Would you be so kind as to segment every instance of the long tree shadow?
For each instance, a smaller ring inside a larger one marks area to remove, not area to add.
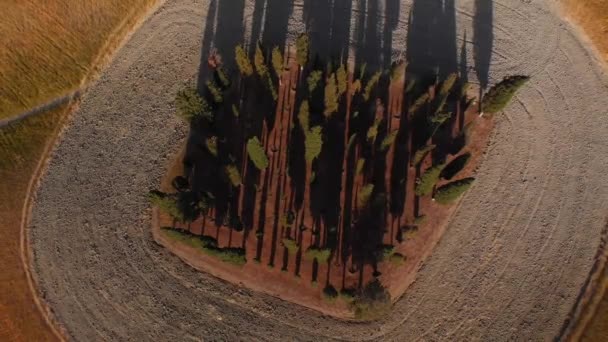
[[[474,31],[473,40],[475,68],[477,77],[480,83],[480,91],[482,91],[488,86],[490,65],[492,55],[493,41],[494,37],[493,32],[493,1],[485,0],[475,0],[475,13],[473,27]]]

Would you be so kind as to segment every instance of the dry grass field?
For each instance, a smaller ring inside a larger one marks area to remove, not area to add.
[[[36,0],[7,0],[0,2],[0,11],[3,15],[0,25],[0,119],[8,118],[80,87],[95,74],[144,12],[154,4],[156,0],[53,0],[45,1],[43,6]],[[21,258],[20,236],[21,214],[27,196],[28,186],[46,147],[54,138],[69,110],[67,105],[0,129],[0,212],[0,255],[3,271],[0,277],[0,341],[47,341],[57,339],[37,308],[28,284]]]
[[[604,60],[608,62],[608,0],[564,0],[565,10],[567,14],[576,24],[580,25],[600,53]],[[604,341],[608,340],[608,291],[603,291],[603,297],[597,308],[589,308],[596,311],[593,317],[588,323],[582,336],[581,340],[586,341]],[[608,278],[608,270],[604,270],[604,275]]]
[[[21,122],[5,128],[0,131],[0,196],[0,258],[2,262],[2,271],[0,275],[0,340],[7,341],[46,341],[53,340],[55,336],[38,310],[29,287],[25,271],[22,266],[20,242],[21,213],[24,206],[30,180],[35,171],[47,145],[53,140],[63,121],[69,108],[64,106],[38,116],[28,118]]]
[[[0,12],[3,16],[0,25],[0,119],[6,118],[63,95],[81,86],[98,68],[108,51],[115,47],[126,32],[131,29],[139,14],[156,2],[155,0],[46,0],[43,7],[40,1],[32,0],[5,0],[0,2]]]
[[[594,44],[604,59],[608,62],[608,0],[564,0],[564,9],[566,14],[582,27],[586,34]]]

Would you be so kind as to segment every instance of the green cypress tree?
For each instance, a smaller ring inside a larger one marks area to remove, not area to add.
[[[337,112],[339,107],[337,93],[338,91],[336,83],[336,79],[335,74],[331,74],[327,80],[325,88],[325,96],[324,100],[325,104],[324,115],[327,117],[331,116],[333,113]]]
[[[526,76],[517,75],[507,77],[490,89],[483,98],[481,106],[483,112],[494,113],[502,111],[511,100],[519,88],[526,84],[530,77]]]
[[[307,79],[308,89],[309,93],[313,93],[314,91],[318,86],[322,78],[323,72],[320,70],[315,70],[310,73],[310,74]]]
[[[473,178],[466,178],[464,179],[458,180],[439,187],[434,197],[435,201],[441,204],[449,204],[454,202],[465,192],[470,188],[473,183],[475,179]]]
[[[308,132],[310,123],[309,122],[310,118],[309,109],[309,104],[307,100],[305,100],[300,104],[300,109],[298,113],[298,120],[302,129],[304,133]]]
[[[373,90],[379,82],[382,72],[380,70],[373,75],[367,83],[364,90],[364,94],[363,96],[365,101],[369,101]]]
[[[242,45],[239,45],[235,47],[235,57],[237,65],[238,68],[242,75],[247,76],[251,76],[253,73],[253,68],[249,59]]]
[[[241,185],[242,183],[242,179],[239,171],[235,165],[231,164],[230,165],[226,165],[224,169],[227,177],[232,185],[232,186],[237,187]]]
[[[267,156],[262,145],[256,136],[248,140],[247,145],[247,149],[248,155],[251,160],[255,166],[259,170],[263,170],[268,167],[269,161]]]
[[[298,63],[301,67],[305,66],[308,61],[309,53],[309,38],[307,34],[303,33],[297,38],[296,43],[296,59]]]
[[[190,86],[188,86],[177,93],[175,101],[177,109],[177,115],[185,121],[188,122],[192,122],[200,119],[204,119],[210,122],[213,122],[213,115],[211,108],[205,100],[200,96],[195,88]]]
[[[322,136],[322,126],[316,126],[311,128],[307,133],[306,131],[305,140],[305,160],[310,164],[314,159],[318,157],[321,152],[323,143]]]
[[[412,166],[418,166],[426,156],[427,154],[433,150],[436,146],[437,145],[427,145],[416,151],[412,160],[410,164]]]
[[[273,47],[272,56],[272,64],[273,68],[276,74],[279,79],[283,70],[283,56],[278,46]]]

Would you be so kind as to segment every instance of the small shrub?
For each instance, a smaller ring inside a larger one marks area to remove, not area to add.
[[[416,225],[423,225],[428,219],[429,218],[425,215],[421,215],[416,217],[415,217],[413,222],[415,226]]]
[[[333,302],[334,301],[338,298],[338,291],[330,284],[328,284],[323,290],[323,296],[325,300]]]
[[[161,211],[173,218],[180,221],[184,221],[184,214],[182,210],[181,210],[175,197],[158,191],[150,191],[148,195],[148,199],[151,204],[157,207]]]
[[[179,230],[165,227],[166,228],[162,228],[162,232],[171,239],[201,250],[206,254],[219,259],[224,262],[231,263],[238,266],[243,266],[246,262],[246,251],[242,248],[219,248],[216,240],[210,237],[203,236],[199,236]]]
[[[400,266],[404,264],[406,260],[406,257],[403,255],[399,253],[394,253],[388,259],[390,263],[396,266]]]
[[[344,288],[340,291],[340,295],[339,293],[341,299],[350,304],[351,303],[354,301],[356,294],[356,290],[351,288]]]
[[[262,145],[256,136],[248,140],[247,145],[247,149],[248,155],[251,160],[255,166],[259,170],[263,170],[268,167],[269,161],[267,156]]]
[[[406,239],[412,239],[417,235],[419,230],[418,226],[403,226],[405,227],[401,227],[401,231]]]
[[[213,121],[213,114],[210,107],[204,99],[200,96],[195,88],[188,86],[177,93],[175,102],[177,109],[177,115],[185,121],[189,123],[202,118],[210,122]]]
[[[322,126],[316,126],[307,131],[305,137],[305,160],[310,164],[321,152],[323,143],[322,136]]]
[[[391,245],[383,245],[380,250],[379,260],[388,260],[395,252],[395,247]]]
[[[434,198],[437,203],[444,204],[448,204],[452,203],[458,199],[463,193],[467,191],[474,182],[474,178],[467,178],[449,183],[439,188],[436,193]]]
[[[225,172],[232,186],[237,187],[241,185],[242,183],[242,179],[239,171],[235,165],[231,164],[225,166]]]
[[[324,73],[320,70],[315,70],[311,72],[307,78],[308,89],[309,93],[313,93],[314,91],[318,86],[322,78],[323,74]]]
[[[374,185],[372,184],[368,184],[364,186],[359,190],[358,199],[358,207],[361,208],[365,207],[368,203],[374,189]]]
[[[331,253],[331,249],[323,249],[316,247],[312,246],[308,248],[304,254],[305,258],[310,261],[314,259],[316,259],[318,263],[324,263],[328,261]]]
[[[303,33],[297,38],[296,43],[296,59],[298,63],[302,67],[306,65],[308,61],[309,51],[309,38],[307,34]]]
[[[235,47],[235,57],[237,66],[241,74],[245,76],[251,76],[253,73],[253,67],[242,45],[239,45]]]
[[[448,180],[450,180],[464,168],[467,164],[470,159],[471,155],[470,153],[464,153],[451,161],[444,169],[441,174],[441,178]]]
[[[361,293],[357,295],[351,305],[354,310],[355,318],[366,320],[373,320],[378,319],[388,314],[391,308],[391,302],[390,295],[384,286],[382,285],[378,279],[375,279],[367,284],[364,288]]]
[[[223,101],[223,96],[222,92],[214,81],[210,80],[206,81],[206,86],[213,99],[213,101],[217,104],[221,104]]]
[[[446,164],[440,164],[430,168],[426,170],[418,180],[415,189],[415,194],[418,196],[424,196],[430,194],[433,190],[440,177],[441,173]]]
[[[530,77],[517,75],[518,76],[511,76],[507,77],[490,89],[483,98],[481,106],[484,112],[493,113],[499,112],[503,110],[511,100],[519,88],[526,84]]]
[[[299,248],[299,247],[296,242],[296,241],[286,238],[285,237],[282,241],[283,245],[287,248],[289,255],[294,255],[298,252]]]
[[[278,46],[275,46],[272,51],[272,65],[275,72],[278,78],[279,77],[280,79],[283,69],[283,65],[284,61],[283,56]]]
[[[337,112],[339,107],[336,80],[335,74],[331,74],[328,78],[325,86],[325,90],[324,95],[325,93],[324,101],[325,105],[324,114],[327,117],[331,116],[333,113]]]
[[[412,160],[411,163],[412,166],[418,166],[427,155],[429,153],[433,150],[435,149],[436,145],[428,145],[416,151]]]
[[[365,101],[369,101],[373,90],[379,82],[382,72],[380,70],[373,75],[367,83],[364,90],[364,94],[363,96]]]

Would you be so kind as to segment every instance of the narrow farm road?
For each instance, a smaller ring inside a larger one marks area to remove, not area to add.
[[[318,2],[295,0],[288,11],[272,9],[289,1],[268,1],[265,14],[256,0],[170,0],[157,10],[122,49],[98,81],[90,87],[56,149],[36,195],[29,230],[32,243],[34,271],[41,295],[75,341],[103,340],[380,340],[403,341],[430,340],[547,340],[555,337],[572,307],[594,261],[608,209],[608,80],[597,62],[568,25],[558,17],[553,1],[529,0],[461,0],[378,0],[378,6],[349,5],[351,0],[337,0],[329,11]],[[378,43],[393,56],[416,55],[422,59],[435,58],[437,66],[457,67],[478,85],[492,84],[509,74],[527,74],[533,78],[498,121],[475,184],[462,201],[444,237],[419,272],[417,280],[384,321],[356,324],[331,319],[297,306],[229,284],[193,270],[152,241],[146,191],[157,186],[170,158],[183,142],[188,129],[174,116],[173,96],[187,80],[195,80],[208,51],[227,42],[221,38],[242,33],[246,39],[257,39],[263,29],[289,15],[287,38],[309,29],[313,38],[328,36],[323,19],[349,18],[345,26],[351,49],[359,56],[378,52]],[[383,33],[373,34],[373,52],[358,37],[363,28],[385,27]],[[425,30],[424,24],[434,22],[444,31]],[[438,47],[428,44],[436,38]]]
[[[78,98],[84,93],[84,89],[79,89],[69,93],[65,95],[54,99],[36,107],[9,118],[0,120],[0,129],[13,124],[21,121],[29,117],[36,115],[58,108],[58,107],[68,103],[73,100]]]

